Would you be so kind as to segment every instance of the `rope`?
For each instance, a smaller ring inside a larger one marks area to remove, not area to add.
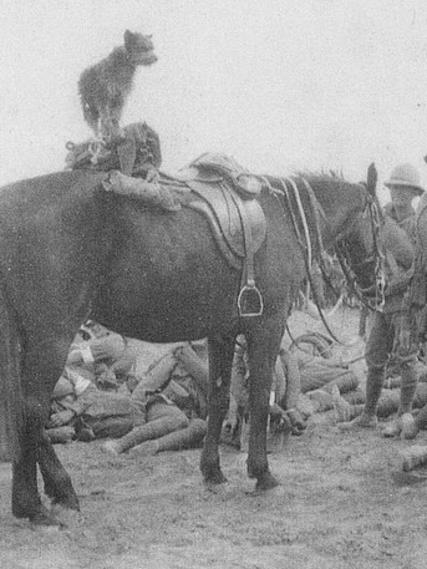
[[[309,231],[306,216],[302,204],[300,197],[298,188],[295,182],[291,177],[286,179],[289,183],[294,192],[294,194],[298,208],[298,210],[302,223],[304,231],[307,251],[307,262],[310,269],[312,265],[312,249],[310,235]],[[286,187],[286,182],[282,179],[280,179],[282,186]]]
[[[300,233],[294,212],[290,203],[289,204],[291,213],[291,217],[298,241],[302,249],[307,278],[310,284],[312,290],[312,294],[321,320],[325,328],[335,342],[341,345],[346,345],[343,341],[338,338],[329,325],[320,306],[320,302],[318,296],[316,287],[314,285],[311,272],[311,245],[306,218],[299,195],[298,188],[293,180],[285,179],[279,179],[280,182],[285,191],[286,191],[286,181],[290,181],[294,191],[304,229],[306,232],[306,241],[308,254],[304,256],[304,246],[302,242]],[[314,204],[312,204],[313,211],[315,208]],[[289,198],[286,192],[286,196]]]

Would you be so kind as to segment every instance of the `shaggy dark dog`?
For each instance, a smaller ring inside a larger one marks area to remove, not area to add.
[[[124,34],[124,45],[116,48],[105,58],[98,63],[84,70],[80,77],[78,85],[85,120],[93,130],[96,136],[102,137],[106,142],[110,142],[120,136],[120,119],[126,101],[131,91],[136,68],[141,65],[148,66],[157,61],[151,36],[144,35],[126,30]]]

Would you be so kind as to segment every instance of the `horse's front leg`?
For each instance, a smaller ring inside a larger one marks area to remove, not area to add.
[[[219,337],[209,338],[209,406],[207,432],[201,456],[200,468],[206,482],[213,484],[219,484],[227,481],[222,472],[220,467],[219,444],[222,426],[229,406],[229,397],[231,370],[234,351],[235,336],[224,338]]]
[[[257,479],[256,489],[267,489],[275,487],[279,484],[275,477],[270,472],[267,457],[267,424],[269,412],[269,402],[274,368],[283,332],[282,320],[276,317],[266,322],[263,322],[249,330],[246,335],[248,344],[249,365],[250,373],[250,391],[249,395],[250,411],[250,427],[248,459],[247,464],[249,477]]]

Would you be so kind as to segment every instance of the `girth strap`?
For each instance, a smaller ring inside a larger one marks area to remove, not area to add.
[[[254,255],[264,240],[266,228],[265,216],[259,203],[255,199],[244,200],[230,187],[223,182],[219,183],[205,182],[198,180],[186,180],[186,184],[203,200],[188,203],[190,207],[204,213],[207,217],[218,245],[227,260],[233,266],[242,270],[240,291],[237,302],[240,317],[250,317],[262,315],[264,306],[262,296],[255,283]]]

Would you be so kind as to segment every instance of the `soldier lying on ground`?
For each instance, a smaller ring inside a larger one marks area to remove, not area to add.
[[[206,431],[205,420],[207,416],[208,379],[208,368],[206,343],[187,344],[169,353],[142,378],[130,397],[144,409],[146,419],[144,424],[136,427],[130,432],[118,440],[107,441],[103,446],[104,450],[116,454],[122,453],[134,447],[138,453],[154,454],[164,450],[175,450],[197,446],[202,442]],[[283,423],[288,420],[285,410],[274,402],[270,408],[273,419]],[[296,410],[291,410],[294,428],[302,430],[304,426]],[[241,365],[238,346],[234,362],[234,370]]]
[[[91,374],[91,378],[99,389],[117,391],[127,380],[129,375],[135,370],[136,362],[136,353],[126,337],[109,330],[103,326],[93,321],[88,321],[80,330],[81,339],[72,345],[67,360],[67,366],[80,371],[84,371]]]
[[[196,444],[203,438],[205,431],[204,421],[207,411],[207,364],[203,360],[204,347],[201,343],[193,349],[189,344],[169,353],[145,376],[139,379],[131,373],[135,366],[135,355],[125,338],[95,323],[90,323],[81,330],[78,338],[71,348],[64,371],[54,390],[51,416],[47,428],[52,442],[65,442],[74,438],[87,441],[97,438],[119,438],[135,428],[130,439],[122,440],[117,447],[118,452],[131,447],[145,439],[148,430],[150,440],[176,431],[182,431],[180,441],[162,438],[155,450],[162,450]],[[91,334],[89,341],[82,341],[82,334]],[[202,357],[198,357],[195,350],[201,351]],[[141,431],[135,427],[145,427]]]
[[[48,434],[53,442],[65,442],[74,438],[86,441],[108,436],[120,437],[133,427],[141,414],[140,409],[130,400],[128,388],[122,389],[122,393],[116,393],[120,388],[125,386],[135,365],[136,355],[129,346],[126,338],[118,334],[109,331],[99,324],[89,321],[79,332],[70,350],[63,373],[55,387],[52,398],[52,412],[47,426]]]
[[[131,400],[138,405],[144,414],[144,421],[118,440],[107,441],[102,447],[106,451],[115,454],[120,454],[134,447],[139,454],[154,454],[166,450],[176,450],[198,446],[202,441],[206,432],[205,421],[207,414],[208,372],[206,348],[204,342],[193,345],[187,344],[167,353],[157,364],[142,377],[132,393]]]

